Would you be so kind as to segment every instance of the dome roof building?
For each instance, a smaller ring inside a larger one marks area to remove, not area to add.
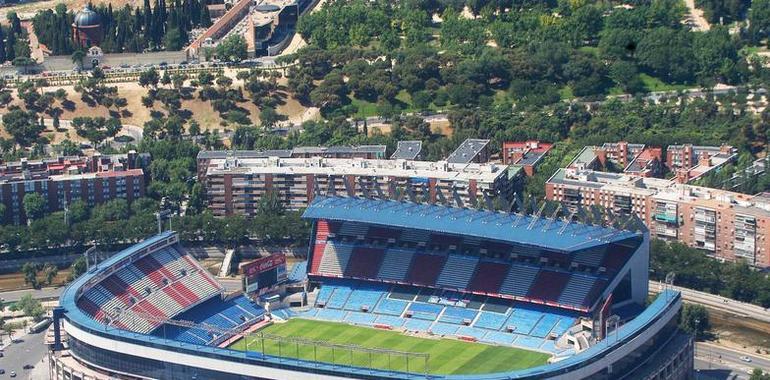
[[[72,34],[75,41],[80,47],[87,47],[99,45],[103,38],[103,34],[100,15],[96,12],[88,5],[87,5],[76,14],[72,26],[73,30]]]
[[[76,14],[73,24],[78,27],[83,27],[100,26],[101,22],[100,16],[87,5],[83,9]]]

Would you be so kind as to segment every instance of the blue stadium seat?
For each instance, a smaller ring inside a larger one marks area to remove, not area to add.
[[[426,320],[435,321],[443,308],[443,306],[433,304],[421,303],[415,302],[410,305],[408,311],[412,313],[412,318],[417,318]]]
[[[405,322],[404,318],[396,317],[397,316],[383,315],[379,315],[376,320],[375,323],[387,325],[393,327],[401,327],[404,323]]]
[[[350,312],[347,317],[345,321],[361,325],[373,325],[377,316],[373,314],[368,313],[354,312]]]
[[[509,315],[482,311],[475,323],[474,326],[475,327],[494,330],[499,330],[504,327],[504,322],[508,319]]]
[[[462,324],[464,320],[473,321],[478,311],[469,309],[451,306],[447,306],[441,316],[440,321],[443,322],[455,324]]]
[[[459,327],[456,325],[437,322],[430,327],[430,331],[434,334],[439,335],[454,335],[457,331]]]
[[[408,302],[400,300],[396,300],[385,297],[380,300],[375,309],[374,312],[381,314],[385,314],[389,315],[400,316],[409,304]]]

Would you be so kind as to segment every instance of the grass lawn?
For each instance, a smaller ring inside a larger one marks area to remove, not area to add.
[[[693,88],[698,86],[692,85],[679,85],[667,84],[661,80],[643,73],[639,74],[639,76],[645,87],[645,90],[649,92],[668,91],[678,91]]]
[[[406,336],[397,332],[330,322],[299,319],[292,319],[285,323],[271,325],[259,331],[268,334],[336,344],[354,344],[362,347],[428,354],[428,372],[435,374],[467,374],[490,373],[527,368],[547,363],[549,355],[515,348],[496,346],[445,339],[429,339]],[[283,342],[281,346],[281,354],[289,357],[320,361],[345,365],[349,365],[352,361],[354,365],[364,367],[370,367],[405,371],[407,367],[405,356],[375,353],[370,356],[368,352],[358,351],[352,353],[349,349],[322,347],[314,348],[312,344],[302,344]],[[245,350],[247,345],[250,351],[262,351],[262,341],[256,334],[233,344],[230,349]],[[424,358],[412,356],[409,360],[409,370],[413,372],[425,372]],[[278,343],[274,340],[264,339],[264,352],[269,355],[278,355],[279,351]]]

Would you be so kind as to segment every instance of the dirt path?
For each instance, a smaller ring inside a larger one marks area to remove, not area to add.
[[[694,2],[696,0],[685,0],[686,5],[688,9],[689,13],[686,17],[686,23],[691,25],[694,31],[706,31],[710,30],[710,25],[706,19],[705,19],[703,10],[696,8]]]

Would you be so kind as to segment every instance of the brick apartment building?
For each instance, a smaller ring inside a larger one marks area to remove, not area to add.
[[[469,163],[455,164],[444,161],[436,162],[354,158],[282,158],[278,157],[258,158],[231,157],[211,159],[207,162],[205,182],[209,207],[216,216],[238,214],[253,216],[260,198],[269,191],[275,192],[287,209],[296,210],[306,207],[312,200],[315,194],[345,194],[358,196],[397,197],[401,195],[408,199],[413,196],[440,202],[442,197],[448,202],[467,206],[475,199],[486,201],[501,196],[507,199],[512,192],[512,182],[506,165]],[[399,192],[412,192],[407,195]]]
[[[541,162],[544,157],[552,148],[553,144],[541,142],[536,140],[530,140],[522,142],[504,142],[501,151],[502,161],[504,165],[517,165],[522,167],[526,175],[530,177],[534,175],[536,166]]]
[[[629,175],[567,168],[558,170],[546,183],[546,199],[560,202],[572,208],[593,206],[599,206],[618,214],[635,214],[648,225],[652,237],[670,241],[679,241],[689,246],[700,249],[718,259],[728,261],[743,260],[757,268],[770,268],[770,195],[753,196],[716,189],[688,185],[661,179],[637,177]]]
[[[138,154],[133,151],[125,155],[112,155],[104,156],[97,154],[91,157],[75,156],[30,161],[24,160],[0,165],[0,201],[6,208],[2,223],[24,224],[27,219],[24,211],[23,200],[26,194],[36,193],[42,195],[47,203],[47,210],[51,212],[63,210],[66,205],[78,200],[82,200],[90,205],[98,204],[114,199],[122,198],[131,201],[144,195],[145,190],[143,169],[149,161],[149,156],[145,154]]]

